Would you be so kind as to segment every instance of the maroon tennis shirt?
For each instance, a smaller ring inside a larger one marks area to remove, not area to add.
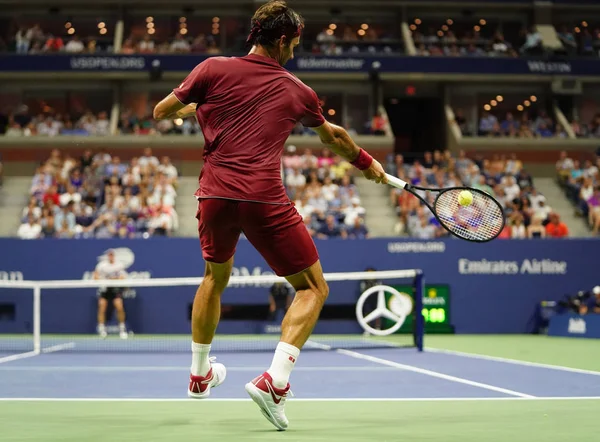
[[[183,104],[198,103],[196,114],[205,139],[204,164],[199,180],[199,189],[195,195],[200,198],[219,198],[280,204],[289,203],[281,177],[281,158],[286,140],[298,121],[307,127],[317,127],[325,123],[318,98],[314,91],[272,59],[263,56],[251,54],[243,57],[212,57],[199,64],[173,92]]]

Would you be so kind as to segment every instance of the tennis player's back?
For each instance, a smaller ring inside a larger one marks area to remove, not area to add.
[[[287,199],[280,174],[281,157],[285,142],[297,122],[301,121],[308,126],[317,126],[323,123],[316,93],[272,59],[252,54],[244,57],[213,57],[200,64],[174,92],[182,102],[198,102],[197,116],[205,138],[204,165],[200,181],[200,197],[219,197],[240,200],[276,203],[285,203]]]

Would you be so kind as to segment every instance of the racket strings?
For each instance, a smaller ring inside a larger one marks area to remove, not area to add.
[[[502,209],[492,197],[482,192],[472,192],[473,198],[473,202],[467,206],[461,206],[459,203],[459,193],[465,189],[451,189],[440,194],[435,202],[435,209],[440,220],[446,228],[456,235],[465,239],[476,241],[488,241],[496,237],[500,232],[504,225],[504,215]]]

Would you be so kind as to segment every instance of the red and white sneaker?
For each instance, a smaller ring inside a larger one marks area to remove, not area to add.
[[[283,431],[287,429],[289,422],[285,414],[284,408],[286,399],[288,394],[292,395],[289,382],[284,390],[273,386],[272,377],[266,372],[245,385],[245,389],[255,403],[259,406],[262,413],[278,430]]]
[[[206,376],[195,376],[190,374],[190,381],[188,389],[188,397],[196,399],[202,399],[207,398],[210,394],[211,388],[219,386],[226,379],[226,369],[223,364],[214,362],[216,358],[210,358],[211,367]]]

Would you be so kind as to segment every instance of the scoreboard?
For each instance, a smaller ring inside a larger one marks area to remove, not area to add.
[[[426,285],[422,299],[423,305],[422,314],[424,318],[425,326],[425,333],[454,333],[454,328],[451,321],[450,294],[450,290],[448,285]],[[414,320],[413,314],[409,314],[404,323],[397,333],[412,333]],[[393,287],[401,293],[410,296],[413,300],[413,309],[414,307],[414,288],[409,285],[393,285]]]

